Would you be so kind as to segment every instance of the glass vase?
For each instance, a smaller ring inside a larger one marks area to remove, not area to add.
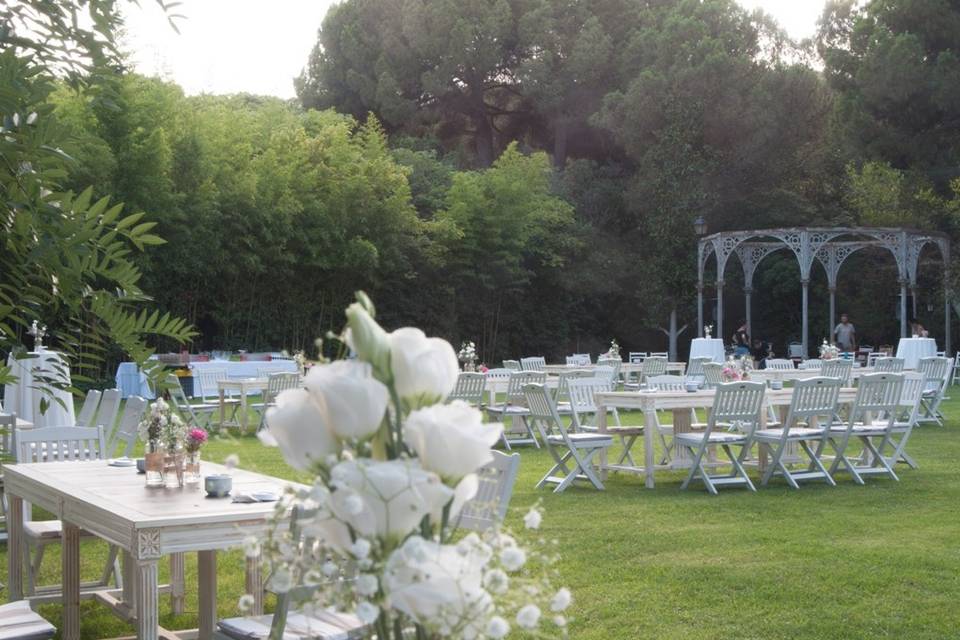
[[[188,451],[186,455],[184,466],[184,483],[187,485],[199,485],[201,480],[200,467],[201,454],[199,450],[196,451]]]
[[[183,488],[184,484],[184,455],[182,451],[168,449],[164,456],[164,486],[169,489]]]
[[[147,488],[162,488],[165,486],[164,471],[164,454],[157,441],[153,440],[147,443],[144,457],[145,479],[145,484]]]

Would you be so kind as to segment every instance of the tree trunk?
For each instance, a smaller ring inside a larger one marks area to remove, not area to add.
[[[678,341],[679,337],[688,327],[688,325],[684,325],[678,329],[677,324],[677,313],[676,309],[672,309],[670,313],[669,322],[669,328],[659,328],[668,338],[668,358],[672,363],[678,360]]]
[[[566,117],[558,117],[555,122],[554,129],[554,150],[553,157],[554,167],[559,170],[563,170],[565,167],[567,156],[569,126],[569,122]]]
[[[475,118],[476,124],[475,143],[475,147],[478,163],[481,168],[486,168],[491,166],[494,160],[493,139],[493,130],[491,125],[485,112],[478,114]]]

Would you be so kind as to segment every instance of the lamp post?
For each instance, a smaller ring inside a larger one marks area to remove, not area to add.
[[[697,333],[698,337],[703,337],[704,320],[703,313],[703,292],[702,269],[702,264],[697,286],[698,312],[698,324]],[[698,237],[702,237],[706,234],[707,228],[707,223],[701,214],[694,221],[694,231]],[[698,244],[698,260],[700,260],[699,249]]]
[[[694,229],[696,234],[701,237],[706,235],[707,229],[707,223],[701,214],[693,221]]]

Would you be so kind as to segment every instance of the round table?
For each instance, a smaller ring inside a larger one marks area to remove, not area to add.
[[[710,357],[713,362],[722,363],[725,361],[725,350],[723,340],[714,338],[699,338],[691,340],[690,360],[697,357]]]
[[[19,381],[5,386],[4,410],[15,414],[20,418],[32,422],[35,427],[58,426],[72,426],[76,425],[73,397],[67,390],[53,388],[41,379],[54,380],[67,386],[72,385],[69,367],[62,357],[56,352],[43,350],[39,352],[29,352],[29,358],[16,359],[12,354],[8,359],[8,366]],[[41,412],[41,400],[47,404],[46,411]]]
[[[896,357],[904,359],[904,369],[916,369],[921,358],[936,356],[937,351],[936,340],[929,338],[902,338],[899,342],[897,350]]]
[[[155,396],[148,382],[147,376],[140,369],[136,363],[132,362],[124,362],[119,364],[115,377],[116,384],[121,393],[121,398],[125,399],[134,396],[138,396],[148,399],[153,399]]]

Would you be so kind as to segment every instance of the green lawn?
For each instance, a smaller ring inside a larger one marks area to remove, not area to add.
[[[901,483],[875,478],[861,488],[842,475],[837,489],[814,483],[794,492],[781,483],[753,494],[733,488],[711,498],[701,489],[680,492],[681,474],[659,474],[656,490],[644,490],[640,477],[612,476],[604,493],[577,486],[558,496],[533,486],[549,465],[546,453],[525,448],[507,525],[521,529],[520,517],[540,497],[547,512],[539,535],[560,539],[564,557],[561,570],[574,594],[572,638],[603,640],[649,638],[706,639],[940,639],[960,637],[960,473],[960,398],[947,404],[948,427],[924,427],[915,432],[909,449],[922,466],[918,471],[901,468]],[[205,458],[220,461],[230,453],[239,453],[242,467],[293,478],[276,450],[263,448],[253,437],[214,440],[205,451]],[[243,562],[239,551],[221,555],[219,567],[219,606],[222,615],[233,615],[243,587]],[[134,630],[89,601],[82,606],[82,636],[89,639],[130,635]],[[196,558],[188,558],[188,613],[175,619],[163,597],[160,622],[169,628],[196,627]],[[96,575],[105,552],[103,544],[88,544],[82,552],[86,575]],[[59,559],[54,551],[45,562],[44,581],[58,580]],[[40,609],[44,616],[59,625],[60,607],[54,604]],[[0,564],[5,577],[6,552]]]

